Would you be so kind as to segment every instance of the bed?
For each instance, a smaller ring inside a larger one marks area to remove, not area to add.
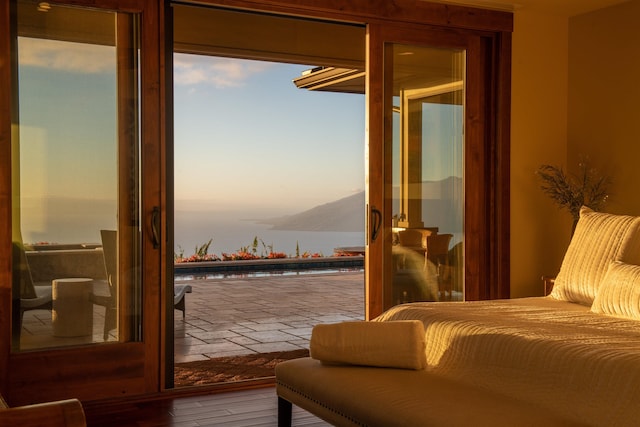
[[[425,325],[426,356],[428,369],[448,378],[474,386],[512,396],[586,424],[601,425],[634,425],[640,416],[640,322],[634,320],[593,313],[589,307],[548,297],[479,302],[426,304],[415,303],[394,308],[376,320],[383,321],[418,319]]]
[[[323,344],[330,343],[320,351],[320,335],[311,338],[311,359],[285,362],[276,366],[276,386],[282,410],[280,425],[288,425],[289,404],[297,404],[336,425],[515,425],[637,425],[640,414],[640,218],[599,213],[584,208],[550,295],[543,297],[457,303],[449,302],[403,304],[392,308],[370,322],[362,322],[354,332],[348,332],[347,325],[335,324],[332,330],[326,330]],[[394,351],[393,337],[377,339],[375,330],[390,322],[418,323],[422,329],[418,335],[402,334],[414,345],[409,348],[424,361],[402,369],[395,363],[412,351]],[[384,363],[368,363],[363,355],[385,355]]]

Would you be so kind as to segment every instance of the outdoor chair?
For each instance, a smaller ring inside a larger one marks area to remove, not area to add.
[[[103,250],[103,254],[107,279],[106,283],[102,281],[94,281],[94,290],[91,299],[94,304],[104,306],[105,308],[104,340],[107,341],[109,332],[117,327],[117,294],[118,290],[117,261],[117,232],[114,230],[101,230],[101,235]],[[174,285],[174,308],[180,310],[184,320],[186,308],[185,299],[185,294],[193,291],[191,285]]]
[[[94,281],[92,294],[90,296],[90,300],[95,304],[105,307],[105,315],[103,335],[104,341],[107,341],[110,331],[117,327],[117,299],[118,285],[117,262],[117,232],[113,230],[100,230],[104,262],[107,281]]]
[[[52,287],[49,285],[39,286],[35,286],[32,277],[25,251],[21,244],[13,242],[13,261],[15,266],[13,278],[14,284],[13,288],[15,293],[19,290],[20,299],[19,300],[19,308],[14,311],[14,326],[19,332],[22,327],[22,321],[25,311],[34,310],[52,310]]]
[[[182,316],[184,320],[185,317],[186,306],[185,301],[185,293],[192,293],[192,287],[189,285],[178,284],[180,285],[174,285],[174,308],[178,310],[182,311]]]
[[[452,293],[452,286],[449,247],[453,234],[436,234],[427,236],[426,243],[425,266],[431,265],[434,269],[437,275],[438,286],[441,299],[446,300],[451,299]]]

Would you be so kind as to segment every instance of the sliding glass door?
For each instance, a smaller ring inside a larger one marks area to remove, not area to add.
[[[412,45],[388,43],[384,46],[392,62],[393,83],[387,86],[385,100],[391,104],[385,106],[386,113],[392,116],[391,138],[386,142],[391,144],[391,185],[386,185],[386,198],[391,199],[391,260],[392,280],[386,305],[418,301],[462,300],[464,295],[463,271],[464,235],[464,119],[465,51],[460,49],[443,49]]]
[[[18,2],[17,27],[17,125],[13,133],[13,194],[14,328],[13,351],[121,341],[140,340],[141,311],[140,254],[140,199],[139,63],[139,20],[136,14],[89,10],[63,6],[37,6],[29,2]],[[86,20],[94,23],[90,33],[83,30]]]
[[[174,301],[173,272],[173,52],[312,66],[301,75],[289,76],[300,90],[364,93],[365,121],[364,152],[365,190],[365,318],[372,318],[394,304],[422,300],[472,300],[509,296],[509,111],[512,14],[438,3],[397,0],[391,9],[386,2],[274,1],[214,0],[175,3],[152,0],[12,0],[0,2],[0,268],[0,387],[12,405],[73,397],[88,401],[157,393],[171,387]],[[324,170],[333,179],[341,179],[350,165],[338,167],[336,161]],[[430,250],[429,236],[447,236],[442,251]],[[260,36],[255,22],[267,16],[277,18]],[[235,128],[242,130],[257,126],[254,118],[246,116]],[[224,16],[213,24],[203,6]],[[273,186],[274,182],[259,175],[255,182]],[[280,111],[266,107],[264,117]],[[279,20],[296,21],[289,28]],[[305,134],[291,145],[297,149]],[[341,150],[329,150],[335,160]],[[241,21],[228,18],[242,13]],[[317,193],[308,187],[305,196]],[[353,36],[356,43],[343,42]]]
[[[158,48],[145,49],[141,42],[144,33],[151,34],[156,26],[142,23],[142,13],[153,15],[155,10],[127,0],[126,11],[119,1],[103,2],[104,9],[84,8],[66,4],[15,0],[10,3],[11,124],[10,163],[2,165],[11,169],[11,275],[11,370],[7,375],[8,387],[15,399],[47,400],[70,397],[89,398],[158,390],[158,365],[160,273],[159,199],[152,198],[160,193],[158,124],[159,101],[157,94],[158,79],[156,66]]]
[[[491,39],[480,35],[371,25],[370,29],[368,73],[369,91],[368,206],[367,260],[366,265],[368,319],[395,305],[418,301],[458,301],[491,297],[486,290],[494,286],[488,282],[494,268],[487,261],[497,238],[488,215],[494,207],[496,190],[491,183],[494,178],[487,174],[497,142],[492,134],[493,118],[489,114],[492,100],[488,80],[492,70]]]

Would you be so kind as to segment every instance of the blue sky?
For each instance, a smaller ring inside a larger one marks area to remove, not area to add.
[[[239,209],[272,207],[281,212],[300,211],[347,196],[364,189],[364,95],[313,92],[297,89],[291,80],[310,66],[175,54],[175,174],[176,196],[180,207],[205,207],[209,209],[232,206]],[[22,176],[23,196],[56,196],[107,199],[116,197],[115,170],[116,148],[115,52],[114,48],[48,40],[20,38],[21,116],[22,152],[25,172]]]
[[[364,190],[365,95],[313,92],[296,88],[291,80],[317,64],[299,65],[177,54],[174,59],[175,141],[175,188],[176,210],[252,212],[244,217],[260,218],[296,213]],[[31,209],[34,223],[47,223],[47,196],[116,201],[116,68],[114,47],[20,38],[20,124],[22,167],[21,184],[22,196],[40,200]],[[441,106],[424,118],[425,128],[439,130],[433,136],[434,145],[425,151],[423,179],[442,179],[452,172],[442,165],[455,165],[449,142],[463,138],[456,127],[452,107]]]
[[[116,150],[116,105],[115,48],[103,46],[88,46],[82,44],[20,37],[19,41],[20,117],[20,149],[23,163],[21,179],[22,195],[26,197],[91,197],[99,199],[114,198],[116,193],[116,172],[115,168]]]
[[[364,189],[364,95],[312,92],[296,88],[291,80],[313,65],[298,65],[176,54],[174,59],[175,121],[175,177],[177,206],[195,206],[190,201],[211,201],[207,208],[222,208],[229,205],[245,208],[273,208],[280,211],[294,213],[353,194]]]

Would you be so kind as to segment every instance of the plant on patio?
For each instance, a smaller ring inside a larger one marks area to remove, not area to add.
[[[184,254],[184,249],[178,246],[180,252],[174,253],[174,262],[178,263],[213,261],[226,261],[247,260],[270,259],[299,258],[321,258],[325,256],[321,253],[317,252],[300,251],[298,242],[296,242],[296,252],[294,256],[288,255],[286,253],[274,251],[273,244],[267,246],[263,240],[255,236],[251,245],[244,246],[232,253],[222,252],[220,257],[214,254],[209,254],[208,251],[213,239],[211,239],[206,243],[195,248],[195,253],[187,258]],[[352,256],[353,254],[336,253],[332,256]]]
[[[323,257],[322,253],[311,253],[307,251],[303,252],[302,254],[300,253],[299,244],[300,243],[296,242],[296,253],[295,258],[319,258]]]
[[[273,248],[273,244],[267,246],[262,239],[260,239],[255,235],[252,244],[241,248],[234,253],[229,254],[223,252],[222,255],[223,260],[242,260],[265,259],[287,258],[286,254],[282,252],[274,252]],[[258,256],[258,248],[260,244],[263,248]]]
[[[248,260],[253,260],[262,258],[255,254],[248,252],[244,250],[240,249],[233,253],[228,253],[222,252],[222,261]]]
[[[208,242],[196,247],[193,255],[186,257],[183,248],[178,245],[179,251],[174,254],[174,263],[181,263],[194,262],[217,261],[223,260],[225,261],[246,260],[287,258],[287,254],[283,252],[277,252],[273,250],[273,245],[266,245],[262,240],[255,236],[251,245],[244,246],[232,253],[221,252],[221,258],[214,254],[209,254],[208,252],[213,239],[210,239]],[[259,254],[258,252],[259,246],[263,246]]]
[[[176,254],[174,254],[174,262],[177,263],[198,262],[211,261],[219,261],[220,259],[217,255],[213,254],[208,254],[208,251],[213,239],[211,239],[206,243],[205,243],[200,246],[196,246],[194,254],[188,257],[184,258],[184,250],[179,245],[179,252]]]

